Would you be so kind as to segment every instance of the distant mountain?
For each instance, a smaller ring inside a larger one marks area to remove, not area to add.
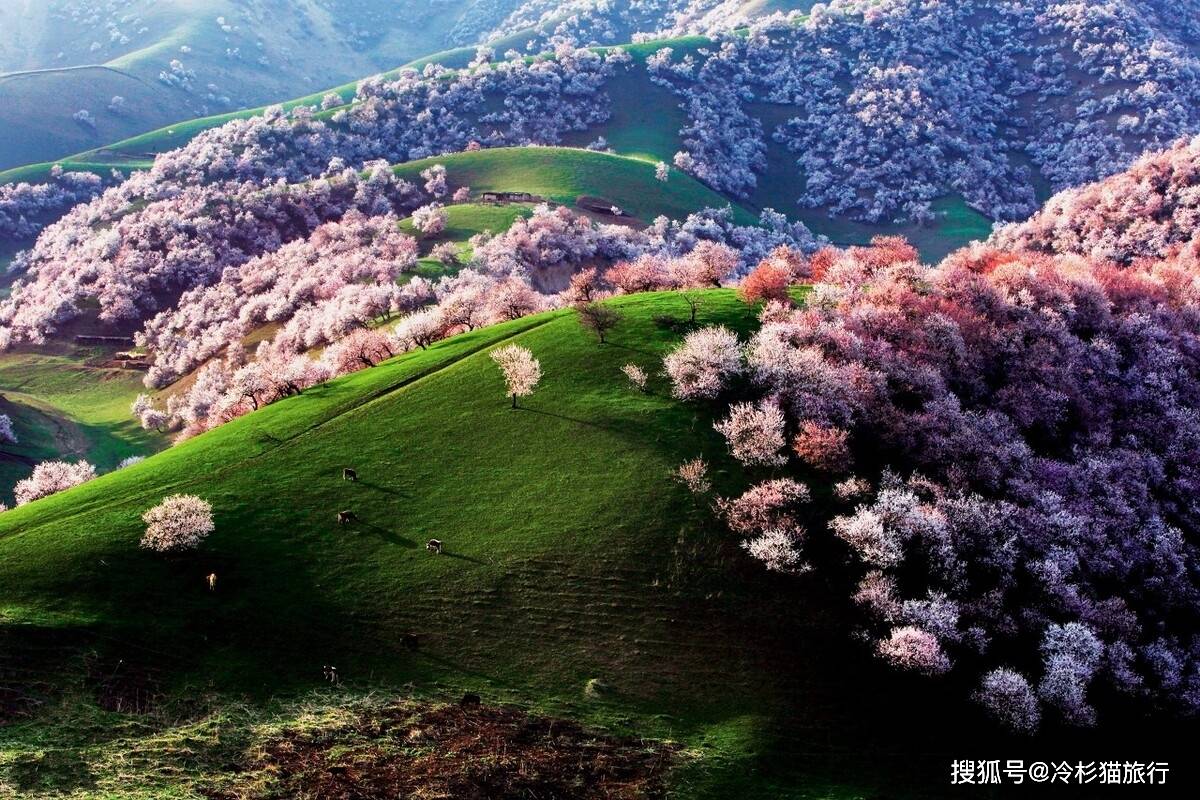
[[[536,47],[570,34],[581,41],[620,42],[642,32],[689,31],[740,22],[781,6],[777,3],[696,0],[690,3],[600,2],[589,0],[565,5],[515,0],[123,0],[105,3],[83,0],[19,1],[0,4],[0,149],[0,169],[59,158],[186,119],[257,106],[339,85],[444,49],[501,38],[523,28],[535,27]]]

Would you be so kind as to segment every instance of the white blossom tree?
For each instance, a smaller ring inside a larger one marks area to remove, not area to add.
[[[530,395],[540,381],[542,375],[540,363],[529,350],[519,345],[511,344],[493,351],[489,354],[499,367],[505,380],[507,394],[511,395],[513,408],[518,408],[518,398]]]
[[[211,504],[195,495],[179,494],[166,497],[161,503],[145,512],[142,519],[148,525],[139,545],[143,548],[159,552],[175,552],[195,549],[215,528]]]
[[[74,464],[61,461],[49,461],[38,464],[30,477],[18,482],[14,488],[14,494],[17,505],[23,505],[46,496],[74,487],[94,478],[96,474],[94,466],[86,461],[80,461]]]

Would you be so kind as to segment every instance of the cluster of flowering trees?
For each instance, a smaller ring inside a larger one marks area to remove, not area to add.
[[[1195,188],[1200,182],[1200,138],[1182,139],[1169,149],[1143,156],[1127,170],[1102,181],[1063,191],[1049,200],[1045,207],[1026,222],[1005,226],[997,231],[991,241],[1006,249],[1027,249],[1050,253],[1076,253],[1126,264],[1145,258],[1160,259],[1192,242],[1200,219],[1200,196]]]
[[[856,566],[859,603],[878,656],[899,668],[932,675],[956,668],[978,671],[977,700],[1011,728],[1033,730],[1048,713],[1071,724],[1092,725],[1098,713],[1090,693],[1100,686],[1165,709],[1200,712],[1200,519],[1194,499],[1200,484],[1200,285],[1194,259],[1186,255],[1122,265],[1078,255],[1061,256],[976,245],[928,269],[900,241],[882,240],[876,246],[818,253],[808,264],[817,281],[804,308],[788,308],[773,300],[759,330],[744,344],[722,327],[697,330],[665,360],[677,397],[725,399],[732,404],[718,424],[734,456],[757,481],[743,496],[717,501],[722,516],[750,552],[775,570],[806,571],[805,542],[819,534],[840,542]],[[837,485],[833,498],[817,501],[801,481],[810,475]]]
[[[358,207],[379,208],[420,203],[416,189],[393,181],[389,171],[379,168],[364,183],[374,189],[359,196],[337,219],[319,224],[310,234],[248,259],[242,249],[237,260],[179,295],[171,308],[148,319],[136,337],[152,359],[145,383],[159,389],[194,371],[196,379],[162,405],[142,394],[130,409],[146,429],[180,432],[183,439],[324,381],[456,333],[565,304],[590,301],[610,292],[714,286],[739,274],[744,256],[774,247],[774,257],[792,263],[803,260],[799,247],[813,248],[813,239],[802,226],[741,227],[731,223],[728,210],[699,212],[680,223],[661,219],[645,230],[596,223],[565,208],[541,207],[500,235],[476,238],[474,260],[457,274],[432,282],[416,276],[400,286],[396,279],[415,264],[416,244],[398,231],[394,214],[369,216]],[[281,196],[306,204],[309,190],[328,200],[332,195],[320,187],[327,182],[337,197],[352,197],[341,182],[318,181],[295,194],[274,186]],[[244,344],[248,335],[270,323],[279,327],[251,353]],[[8,307],[29,315],[25,291]],[[196,231],[184,228],[180,240],[190,247]],[[115,261],[113,271],[147,261]],[[433,171],[427,178],[436,190],[442,174]],[[603,275],[593,265],[613,265]],[[325,346],[319,359],[310,353]],[[745,248],[736,252],[725,241]],[[348,172],[345,184],[356,185]],[[277,213],[276,221],[292,218]]]
[[[154,359],[145,384],[158,389],[183,376],[263,325],[271,323],[286,324],[284,336],[298,338],[295,349],[299,352],[329,343],[378,318],[403,309],[407,293],[395,281],[416,264],[417,243],[399,232],[396,215],[368,216],[354,208],[338,220],[320,225],[308,236],[222,272],[217,282],[192,289],[181,296],[173,308],[148,320],[138,342],[148,348]],[[286,325],[302,310],[302,322]]]
[[[116,324],[136,322],[172,306],[182,293],[220,281],[255,257],[278,250],[284,244],[308,236],[324,222],[339,219],[351,209],[375,216],[418,206],[421,193],[382,164],[373,164],[365,176],[353,170],[296,186],[276,183],[260,186],[252,182],[214,184],[177,189],[145,187],[155,199],[134,204],[125,193],[131,184],[146,185],[149,176],[143,176],[76,209],[41,234],[35,247],[20,259],[27,273],[13,284],[12,294],[0,304],[0,348],[15,340],[40,341],[59,325],[78,316],[85,300],[98,302],[100,322]]]
[[[458,44],[486,41],[514,34],[533,32],[528,48],[536,50],[566,43],[584,45],[610,44],[628,41],[641,41],[738,27],[759,12],[757,4],[714,0],[549,0],[519,0],[507,3],[496,0],[490,6],[503,12],[497,19],[485,13],[481,20],[473,13],[473,22],[461,23],[454,34]]]
[[[771,136],[795,152],[806,184],[800,203],[868,221],[930,218],[930,200],[953,191],[995,219],[1019,219],[1036,209],[1031,162],[1055,188],[1064,188],[1120,170],[1139,154],[1200,129],[1200,59],[1187,29],[1194,26],[1194,11],[1173,13],[1176,5],[1159,0],[1131,0],[1083,3],[1048,0],[975,0],[951,3],[832,0],[802,18],[777,16],[754,23],[747,36],[722,35],[715,50],[676,58],[666,49],[647,61],[653,78],[680,94],[689,122],[676,166],[736,195],[750,191],[763,167],[763,143],[749,104],[767,102],[795,111]]]
[[[57,166],[52,169],[51,180],[45,183],[33,184],[25,182],[4,185],[0,185],[0,240],[25,240],[33,238],[42,228],[42,220],[47,216],[64,212],[78,204],[92,199],[103,190],[103,181],[98,175],[85,172],[65,172]]]

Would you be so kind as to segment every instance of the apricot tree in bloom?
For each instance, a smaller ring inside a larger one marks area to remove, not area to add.
[[[623,366],[621,370],[626,376],[634,387],[642,392],[646,392],[648,379],[646,372],[635,364],[630,363]]]
[[[674,477],[694,494],[705,494],[711,490],[712,486],[707,473],[707,463],[701,458],[696,458],[681,464],[674,473]]]
[[[778,404],[770,401],[764,401],[758,404],[740,403],[731,407],[729,417],[713,426],[728,439],[731,452],[736,459],[747,466],[781,466],[787,462],[787,456],[779,452],[785,445],[784,433],[785,418]]]
[[[426,192],[436,198],[440,198],[444,196],[448,190],[447,183],[447,172],[445,166],[441,164],[436,164],[420,172],[421,177],[425,180],[424,188]]]
[[[542,375],[540,363],[527,348],[515,344],[511,344],[492,351],[490,355],[499,367],[506,382],[506,392],[512,397],[512,408],[518,408],[518,398],[530,395],[540,381]]]
[[[788,291],[791,281],[791,275],[785,268],[771,261],[764,261],[748,274],[739,287],[738,293],[742,300],[748,304],[752,304],[762,301],[776,301],[784,303],[790,303]]]
[[[798,537],[794,532],[776,529],[771,529],[742,543],[742,548],[752,557],[759,561],[770,571],[791,574],[796,574],[810,571],[812,567],[803,560]]]
[[[446,336],[448,325],[439,308],[432,308],[420,311],[403,318],[394,329],[393,336],[400,349],[406,351],[419,347],[424,350],[430,345]]]
[[[377,329],[360,328],[330,346],[323,355],[323,359],[329,367],[332,373],[338,375],[346,374],[376,365],[394,355],[393,342],[387,334]]]
[[[807,419],[800,426],[799,430],[793,440],[793,449],[800,458],[815,469],[841,474],[850,466],[852,458],[848,444],[848,434],[845,430],[829,425],[824,425]]]
[[[902,626],[893,629],[889,637],[879,642],[877,648],[878,654],[895,667],[931,675],[943,673],[949,670],[951,665],[936,636],[922,629],[912,626]]]
[[[38,464],[30,477],[18,482],[14,488],[14,495],[18,506],[23,505],[46,496],[71,488],[94,478],[96,474],[94,466],[86,461],[80,461],[73,464],[60,461],[49,461]]]
[[[1001,723],[1012,730],[1031,733],[1037,729],[1040,723],[1040,710],[1038,701],[1026,677],[1013,669],[1003,667],[994,669],[983,677],[980,688],[973,698]]]
[[[179,494],[166,497],[162,502],[144,513],[142,519],[148,525],[139,545],[143,548],[159,552],[171,552],[195,549],[215,528],[211,504],[195,495]]]
[[[427,237],[434,236],[444,231],[447,223],[447,213],[440,203],[431,203],[415,210],[412,215],[412,224],[422,235]]]
[[[672,379],[674,395],[681,399],[711,399],[717,397],[725,387],[728,381],[740,373],[742,368],[742,358],[740,345],[736,335],[725,326],[713,326],[700,329],[689,334],[681,345],[665,357],[664,364],[667,375]]]

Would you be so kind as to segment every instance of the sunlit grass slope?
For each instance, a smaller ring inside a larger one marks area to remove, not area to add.
[[[615,301],[626,317],[604,347],[582,331],[570,311],[553,312],[472,332],[305,392],[75,490],[0,514],[0,665],[18,663],[41,682],[78,686],[79,653],[153,675],[167,698],[266,698],[322,686],[322,664],[336,664],[348,691],[408,691],[446,697],[465,690],[615,730],[679,741],[688,751],[672,780],[677,797],[860,797],[887,783],[889,796],[906,796],[905,775],[939,776],[965,718],[932,699],[935,687],[890,676],[847,642],[847,617],[827,579],[797,582],[763,576],[711,522],[709,511],[669,479],[674,466],[701,453],[712,462],[718,487],[727,492],[738,486],[707,407],[677,403],[658,374],[661,355],[681,337],[652,317],[687,315],[679,297],[660,293]],[[121,719],[94,728],[71,721],[89,705],[77,699],[0,733],[0,783],[4,778],[4,756],[65,746],[64,758],[87,761],[103,748],[140,748],[137,738],[114,740]],[[217,530],[195,554],[164,558],[138,549],[142,511],[177,491],[200,494],[214,505]],[[540,357],[545,377],[537,392],[512,411],[487,350],[514,340]],[[159,772],[191,775],[212,741],[189,739],[187,745],[119,761],[124,788]],[[749,331],[754,316],[727,290],[709,292],[699,320]],[[630,362],[654,374],[648,395],[630,388],[619,368]],[[445,542],[444,556],[424,551],[431,536]],[[358,523],[336,525],[339,510],[354,510]],[[583,690],[592,678],[606,688],[592,697]],[[343,467],[358,469],[358,483],[342,481]],[[218,574],[218,591],[208,592],[203,576]],[[409,632],[420,638],[414,653],[402,641]]]
[[[654,179],[654,165],[642,160],[611,154],[572,148],[536,147],[532,148],[500,148],[446,155],[402,164],[396,168],[397,175],[416,182],[421,171],[434,164],[445,165],[450,186],[469,186],[476,197],[485,191],[527,192],[558,203],[573,205],[580,196],[600,197],[610,201],[632,216],[648,223],[661,214],[679,220],[704,207],[723,207],[730,204],[727,199],[686,174],[673,169],[666,183]],[[745,224],[756,220],[748,211],[734,205],[735,220]]]

